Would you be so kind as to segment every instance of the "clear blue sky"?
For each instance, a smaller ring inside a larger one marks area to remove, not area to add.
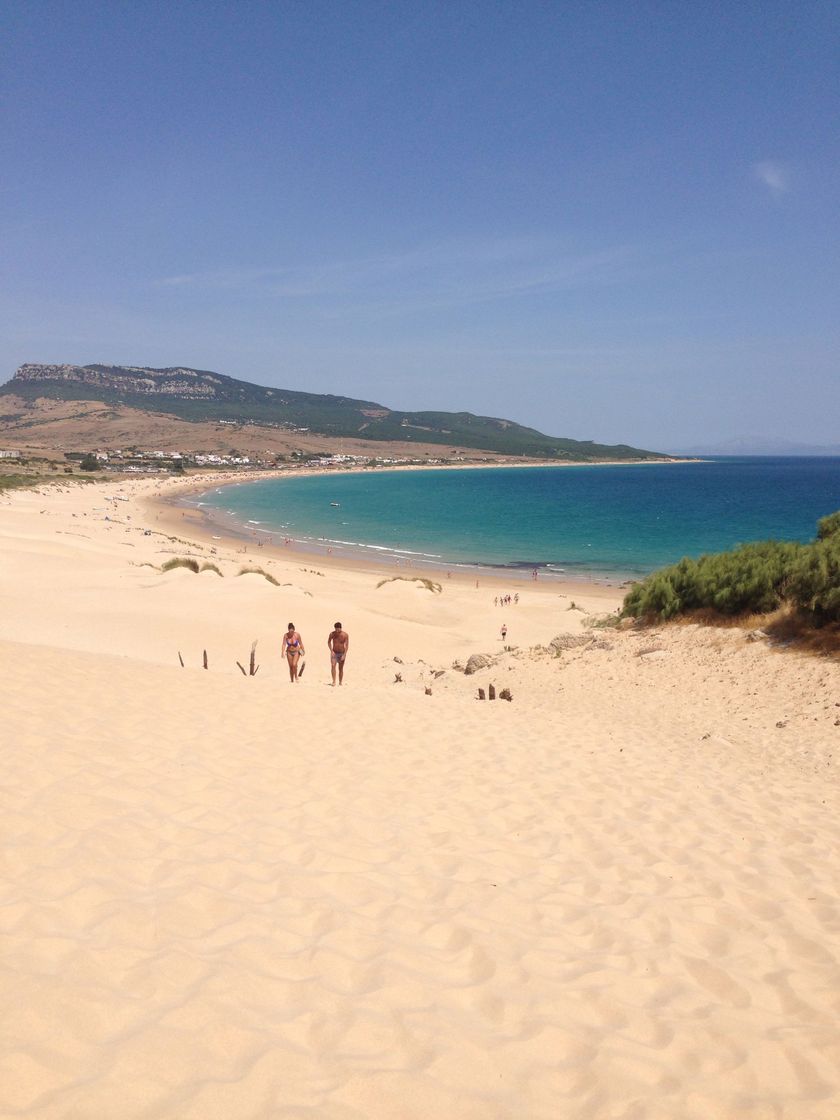
[[[680,447],[745,433],[837,444],[840,391],[840,4],[828,2],[417,3],[3,2],[0,44],[2,119],[0,126],[0,381],[24,361],[196,366],[265,384],[361,397],[399,408],[463,409],[515,419],[553,434],[654,447]]]

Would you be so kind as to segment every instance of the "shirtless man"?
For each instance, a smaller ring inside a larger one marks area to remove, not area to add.
[[[342,628],[341,622],[335,622],[333,631],[329,635],[327,642],[331,655],[331,671],[333,688],[336,683],[336,669],[338,669],[338,684],[343,685],[344,666],[349,647],[349,635]]]

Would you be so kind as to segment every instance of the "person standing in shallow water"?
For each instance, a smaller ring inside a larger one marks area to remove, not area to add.
[[[283,640],[282,652],[286,656],[289,667],[291,683],[296,683],[299,677],[299,664],[301,656],[305,653],[301,636],[296,630],[293,623],[289,621]]]
[[[349,635],[343,630],[341,622],[335,622],[333,631],[329,635],[327,643],[330,650],[332,683],[334,688],[336,681],[336,671],[338,671],[338,684],[342,686],[346,656],[349,650]]]

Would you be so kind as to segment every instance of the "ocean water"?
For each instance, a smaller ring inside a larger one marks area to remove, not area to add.
[[[277,479],[225,487],[198,496],[202,506],[217,509],[248,532],[302,541],[339,553],[348,550],[435,566],[482,565],[586,577],[634,578],[687,556],[728,549],[745,542],[770,538],[807,541],[815,536],[817,519],[840,508],[840,458],[732,458],[679,464],[365,472]]]

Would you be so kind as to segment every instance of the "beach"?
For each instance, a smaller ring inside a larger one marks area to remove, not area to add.
[[[4,687],[3,1015],[0,1116],[61,1120],[275,1120],[427,1120],[578,1120],[833,1120],[840,1112],[840,825],[836,753],[840,740],[840,663],[772,648],[739,629],[690,625],[622,630],[599,624],[621,604],[620,588],[357,562],[230,536],[172,499],[203,482],[146,478],[0,495],[0,650]],[[331,688],[327,636],[338,619],[351,636],[344,687]],[[290,620],[304,638],[306,670],[293,686],[279,644]],[[160,569],[180,557],[213,567]]]

